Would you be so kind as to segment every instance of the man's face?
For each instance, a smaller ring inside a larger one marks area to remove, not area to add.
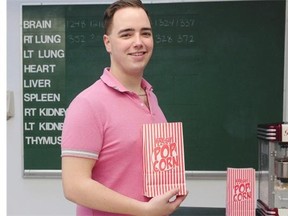
[[[151,57],[153,49],[153,38],[150,21],[147,15],[143,9],[139,8],[134,8],[130,7],[118,10],[114,15],[112,24],[109,35],[104,35],[104,41],[106,48],[107,52],[109,52],[111,57],[111,70],[118,73],[127,73],[131,75],[142,75],[145,67],[149,61]]]

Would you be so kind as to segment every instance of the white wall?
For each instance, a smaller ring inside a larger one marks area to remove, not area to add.
[[[40,1],[7,0],[7,90],[14,91],[15,112],[15,116],[7,121],[7,215],[25,215],[29,216],[36,215],[38,216],[43,215],[75,215],[75,205],[64,199],[61,184],[61,179],[57,178],[51,179],[24,179],[22,176],[23,170],[22,135],[22,109],[21,96],[22,92],[21,85],[21,43],[20,39],[21,7],[21,3],[40,3]],[[190,192],[188,197],[183,204],[183,206],[212,207],[225,207],[225,186],[226,188],[225,176],[213,178],[199,177],[190,177],[187,182],[188,188]],[[284,119],[288,120],[287,80],[285,82],[285,104]],[[69,0],[62,0],[61,3],[82,3],[81,1]],[[43,0],[42,3],[59,3],[59,1],[55,1]],[[164,2],[160,0],[156,1],[142,1],[145,2]],[[90,0],[86,3],[95,3],[96,1]],[[285,65],[287,78],[287,60]],[[287,44],[286,42],[286,59],[287,57]],[[112,1],[104,1],[109,4]]]

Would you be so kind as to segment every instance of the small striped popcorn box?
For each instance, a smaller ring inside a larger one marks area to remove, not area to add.
[[[154,197],[162,194],[174,188],[179,188],[179,195],[184,195],[187,193],[186,189],[185,168],[184,153],[183,130],[181,122],[173,122],[169,123],[161,123],[147,124],[143,125],[143,158],[144,180],[144,195],[148,197]]]
[[[255,188],[256,179],[255,176],[255,170],[252,168],[228,168],[227,171],[226,194],[226,216],[256,216],[256,209]]]

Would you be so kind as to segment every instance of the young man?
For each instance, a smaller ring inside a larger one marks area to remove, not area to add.
[[[62,177],[64,193],[66,198],[77,204],[77,215],[102,215],[120,215],[159,216],[168,215],[175,211],[186,196],[177,196],[178,190],[177,188],[157,197],[149,199],[143,195],[143,187],[142,142],[142,124],[149,123],[167,122],[160,108],[151,86],[143,77],[144,70],[151,57],[153,49],[153,36],[149,17],[140,0],[119,0],[108,7],[104,15],[104,24],[105,34],[103,38],[106,49],[110,55],[111,63],[110,68],[105,68],[103,74],[99,80],[79,94],[71,103],[66,113],[62,137]]]

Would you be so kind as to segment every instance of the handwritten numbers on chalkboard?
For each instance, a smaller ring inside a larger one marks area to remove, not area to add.
[[[178,35],[177,39],[177,43],[182,44],[180,43],[184,44],[182,43],[186,44],[193,43],[195,42],[194,37],[194,35]]]
[[[174,43],[180,45],[186,45],[190,44],[195,43],[194,35],[192,34],[179,34],[175,36],[171,35],[160,34],[156,34],[155,37],[155,43],[158,44],[172,44]]]
[[[154,24],[157,27],[163,27],[174,28],[178,27],[183,28],[190,28],[194,27],[196,20],[193,18],[187,18],[171,17],[171,16],[167,18],[159,18],[155,19]]]
[[[197,22],[198,16],[195,14],[177,15],[179,14],[171,15],[164,14],[163,16],[157,15],[153,18],[152,24],[154,28],[154,33],[155,37],[154,39],[156,44],[165,46],[170,45],[177,46],[181,46],[194,45],[196,41],[195,36],[197,26]]]

